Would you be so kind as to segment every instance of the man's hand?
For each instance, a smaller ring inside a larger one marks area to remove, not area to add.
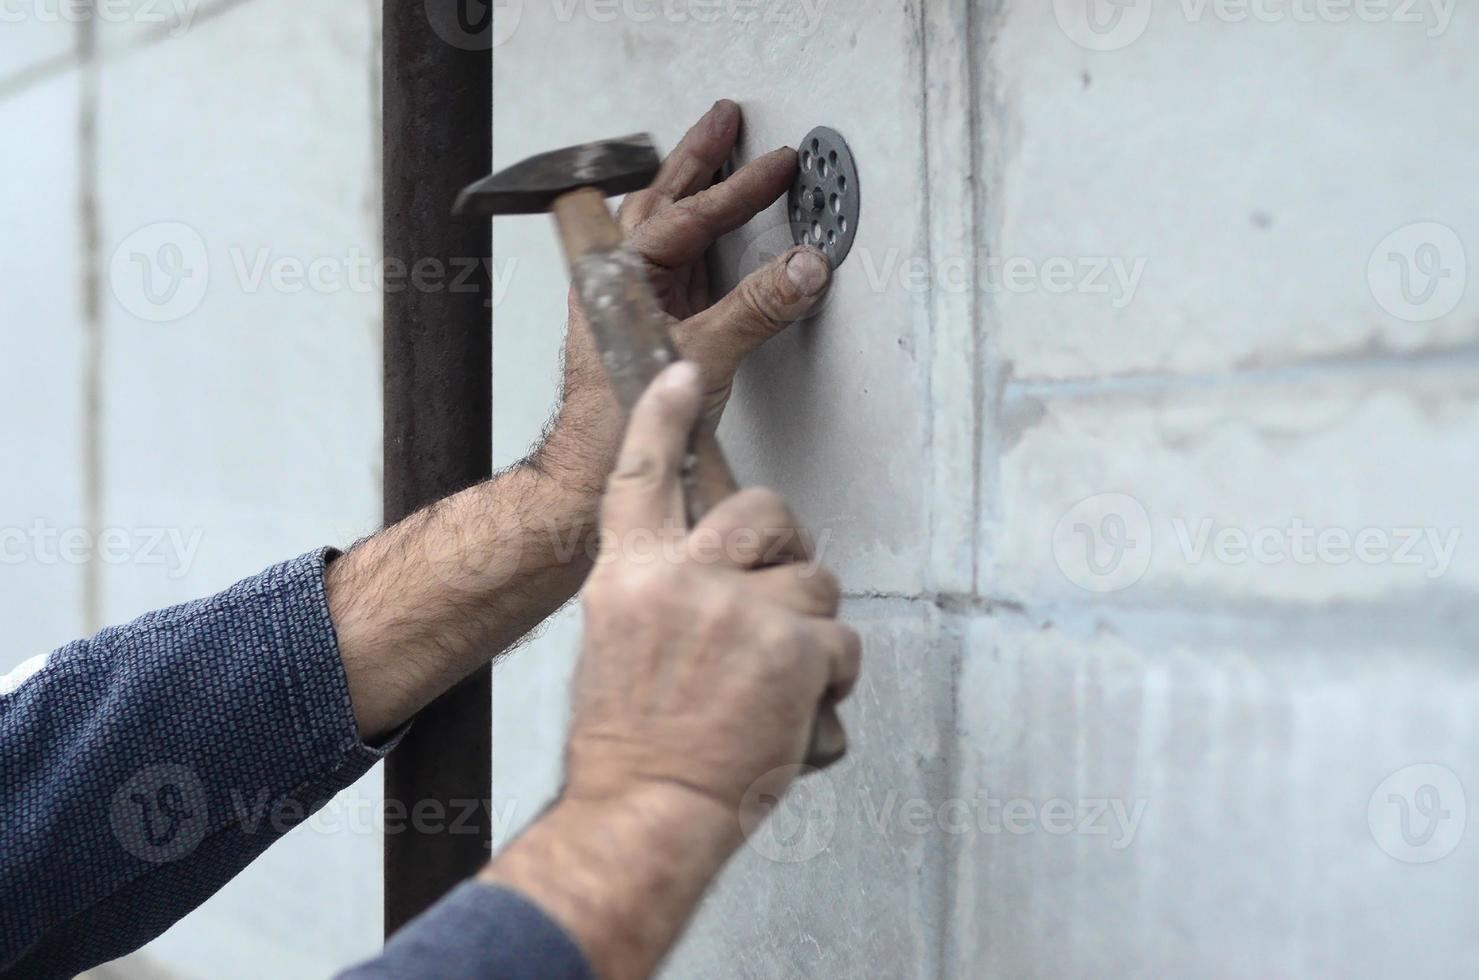
[[[680,470],[699,403],[694,367],[686,362],[661,376],[632,424],[602,507],[602,555],[582,594],[585,617],[585,650],[576,682],[572,733],[569,746],[567,796],[600,798],[646,782],[702,793],[732,813],[754,779],[773,769],[803,761],[814,713],[823,696],[836,701],[847,695],[859,667],[857,634],[835,621],[840,593],[834,575],[814,564],[810,542],[784,501],[773,491],[749,488],[723,502],[685,536]]]
[[[745,356],[791,323],[810,314],[828,286],[831,265],[819,249],[796,246],[752,274],[716,303],[712,294],[705,254],[718,237],[740,228],[784,194],[797,173],[797,153],[791,148],[777,149],[747,164],[721,183],[712,180],[733,151],[742,119],[738,104],[721,99],[687,132],[648,189],[627,196],[617,215],[631,246],[647,263],[648,276],[670,321],[671,333],[682,356],[698,365],[703,377],[705,423],[715,426],[731,391],[734,375]],[[621,437],[619,414],[577,296],[571,289],[565,350],[563,403],[557,422],[534,461],[573,488],[595,489],[603,485]]]
[[[857,633],[835,621],[839,592],[832,574],[812,565],[810,548],[786,505],[769,491],[747,490],[720,505],[698,526],[684,534],[680,466],[704,397],[696,368],[684,361],[663,373],[638,403],[602,508],[602,556],[582,595],[587,619],[583,656],[576,676],[565,788],[560,801],[487,869],[483,878],[513,888],[545,909],[580,943],[598,974],[609,979],[648,976],[677,937],[707,885],[740,841],[741,807],[751,784],[765,776],[768,794],[783,790],[788,766],[802,762],[818,702],[846,698],[859,674],[860,648]],[[763,557],[780,553],[791,561],[765,566]]]
[[[360,732],[371,741],[386,735],[457,682],[514,644],[570,598],[590,571],[589,549],[600,496],[621,438],[621,417],[578,305],[572,297],[562,405],[546,439],[526,462],[426,509],[362,543],[330,565],[326,588]],[[711,178],[731,152],[740,126],[739,106],[721,100],[697,123],[668,158],[650,189],[628,196],[619,215],[633,246],[645,259],[681,352],[701,368],[707,421],[716,423],[741,358],[789,323],[810,313],[825,290],[830,274],[826,258],[815,249],[792,249],[713,304],[703,253],[716,238],[743,225],[785,192],[798,168],[795,151],[783,148],[753,161],[726,180],[711,186]]]

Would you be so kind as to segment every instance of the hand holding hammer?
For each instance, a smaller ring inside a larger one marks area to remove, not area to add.
[[[653,379],[678,356],[666,327],[665,318],[647,278],[643,260],[630,249],[604,198],[644,189],[659,172],[659,160],[650,136],[635,136],[570,147],[531,158],[467,187],[454,207],[457,214],[486,215],[553,212],[576,289],[589,322],[592,337],[623,413],[628,413]],[[690,526],[738,487],[711,427],[700,425],[694,432],[683,476],[686,509]],[[821,768],[845,755],[846,737],[833,705],[822,704],[815,721],[807,763]]]

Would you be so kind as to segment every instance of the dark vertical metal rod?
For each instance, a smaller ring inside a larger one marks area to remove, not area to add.
[[[481,43],[461,0],[383,0],[383,173],[385,277],[384,314],[384,517],[389,523],[491,475],[491,285],[488,272],[491,238],[488,222],[452,220],[449,211],[460,188],[491,171],[492,74],[491,44]],[[387,937],[488,861],[491,833],[491,689],[490,671],[485,668],[424,710],[385,766],[386,808],[384,926]],[[492,35],[483,23],[483,41]]]

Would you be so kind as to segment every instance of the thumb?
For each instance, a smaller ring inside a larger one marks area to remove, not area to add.
[[[690,434],[700,412],[701,395],[697,367],[690,362],[681,361],[669,366],[652,382],[633,408],[618,460],[610,478],[602,507],[602,527],[619,535],[639,529],[661,529],[669,520],[681,526],[684,516],[680,474],[688,449]]]
[[[796,247],[750,275],[713,307],[681,324],[675,332],[684,355],[727,377],[731,376],[745,356],[792,323],[808,317],[823,299],[832,274],[831,265],[824,253],[813,247]]]

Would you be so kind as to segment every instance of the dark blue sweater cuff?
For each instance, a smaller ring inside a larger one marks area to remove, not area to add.
[[[29,977],[68,976],[139,947],[204,901],[266,848],[382,757],[400,735],[372,747],[360,740],[324,584],[327,551],[319,551],[268,569],[215,596],[148,615],[63,648],[0,701],[0,959],[0,972]]]
[[[593,975],[580,949],[544,912],[517,893],[498,886],[474,881],[462,884],[391,938],[381,956],[342,973],[339,980],[371,980],[375,978],[469,978],[486,980],[593,980]]]

